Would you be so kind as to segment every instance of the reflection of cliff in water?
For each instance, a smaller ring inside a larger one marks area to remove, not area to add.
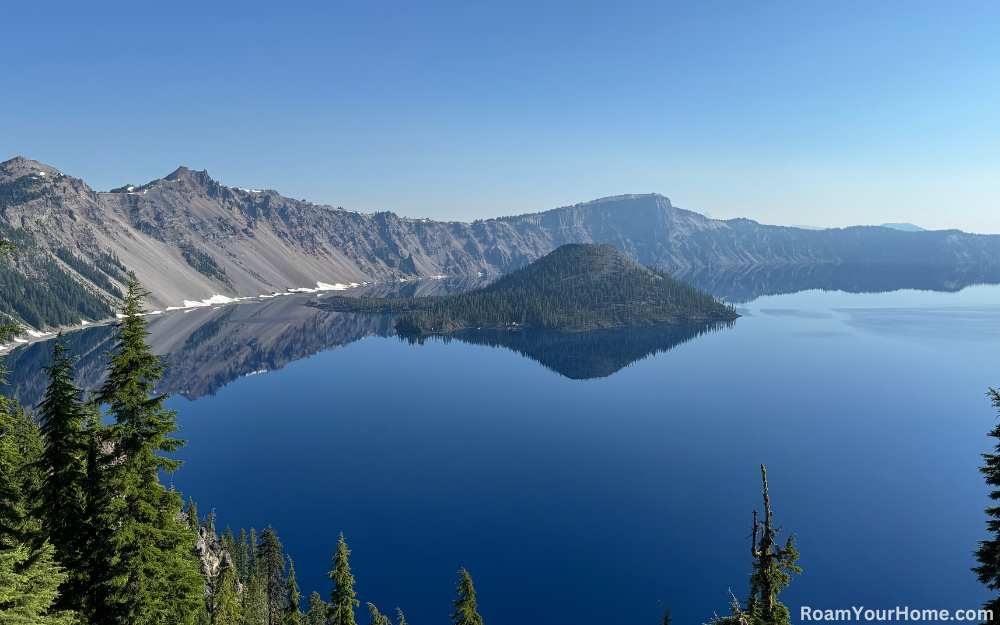
[[[304,297],[283,297],[260,302],[238,303],[216,308],[202,308],[150,318],[148,341],[154,352],[165,356],[164,361],[171,363],[155,390],[181,395],[193,400],[201,396],[214,394],[229,382],[253,373],[280,369],[290,362],[373,335],[389,336],[394,320],[384,316],[332,313],[304,306]],[[51,363],[52,340],[15,349],[3,362],[10,372],[4,394],[18,397],[25,406],[35,406],[43,395],[48,380],[40,368]],[[71,352],[79,356],[77,385],[85,389],[95,389],[104,382],[106,361],[103,355],[110,346],[108,341],[114,332],[113,326],[100,326],[69,333]]]
[[[674,274],[674,276],[729,302],[748,302],[762,296],[793,293],[806,290],[836,290],[852,293],[876,293],[908,289],[953,292],[978,284],[1000,284],[1000,265],[972,264],[968,265],[857,263],[819,263],[804,264],[743,266],[723,269],[707,268]]]
[[[586,379],[606,377],[635,362],[668,350],[700,336],[731,327],[735,322],[711,322],[663,326],[603,329],[584,332],[553,332],[486,330],[465,330],[448,335],[444,341],[457,340],[471,344],[505,348],[537,361],[550,370],[572,379]],[[402,339],[412,343],[423,343],[428,338],[403,336]]]

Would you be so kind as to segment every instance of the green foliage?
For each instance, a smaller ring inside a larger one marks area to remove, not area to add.
[[[255,570],[250,575],[248,582],[244,587],[243,602],[244,621],[246,625],[268,625],[268,605],[266,599],[266,584],[262,575]]]
[[[282,618],[282,611],[286,604],[286,590],[282,576],[285,571],[285,565],[284,556],[281,551],[282,544],[271,526],[260,533],[260,543],[257,547],[254,556],[255,571],[260,575],[264,585],[264,596],[268,625],[280,625]]]
[[[112,316],[113,309],[106,299],[92,293],[39,249],[32,234],[24,230],[0,223],[0,236],[18,247],[18,252],[13,262],[0,262],[0,311],[36,328],[76,324],[82,317],[96,320]]]
[[[43,177],[33,174],[29,174],[7,182],[0,182],[0,211],[4,211],[9,207],[18,205],[47,196],[52,196],[53,186],[50,181]]]
[[[218,575],[208,602],[211,607],[211,625],[240,625],[243,617],[242,607],[239,602],[239,597],[237,593],[237,576],[233,566],[222,567]]]
[[[745,605],[745,616],[755,625],[790,625],[790,614],[786,606],[777,600],[779,593],[790,585],[791,573],[801,573],[802,569],[795,564],[799,556],[794,546],[795,534],[790,535],[783,548],[775,540],[781,529],[773,527],[773,516],[770,506],[766,470],[761,464],[763,487],[764,516],[763,521],[759,521],[754,510],[753,532],[751,553],[754,557],[750,579],[750,593]]]
[[[107,275],[101,271],[95,266],[90,264],[74,255],[70,250],[60,247],[55,250],[56,256],[65,262],[82,276],[93,283],[99,288],[118,299],[122,299],[122,293],[120,289],[112,284]]]
[[[370,602],[367,603],[371,618],[369,625],[392,625],[390,619],[386,616],[380,613],[374,605]]]
[[[987,610],[992,610],[994,615],[1000,615],[1000,553],[1000,505],[991,505],[985,509],[987,517],[987,528],[991,536],[989,540],[979,541],[978,548],[974,554],[979,565],[972,569],[979,581],[995,594],[982,606]],[[984,465],[979,469],[989,487],[993,487],[988,496],[994,502],[1000,501],[1000,423],[989,432],[989,436],[995,438],[994,453],[983,453]],[[1000,390],[989,388],[988,395],[1000,416]]]
[[[225,284],[228,288],[233,289],[234,285],[226,273],[225,268],[219,266],[214,257],[196,247],[192,244],[187,242],[182,242],[178,246],[186,262],[197,271],[207,277],[216,279]]]
[[[95,260],[95,265],[106,274],[117,281],[122,284],[126,284],[127,279],[122,272],[128,273],[127,269],[115,253],[109,249]]]
[[[299,606],[301,595],[295,577],[295,572],[292,560],[289,556],[288,577],[285,583],[285,587],[287,592],[287,602],[282,614],[280,622],[281,625],[300,625],[303,616]]]
[[[411,298],[366,298],[330,297],[317,304],[324,309],[348,312],[400,313],[396,326],[397,331],[407,334],[443,334],[466,328],[539,329],[559,331],[577,331],[628,326],[641,326],[698,321],[723,321],[738,318],[733,308],[718,302],[710,295],[655,269],[643,267],[608,245],[569,244],[485,287],[446,296]]]
[[[660,625],[670,625],[673,621],[671,614],[671,609],[663,606],[663,614],[660,621]]]
[[[335,552],[332,558],[333,562],[328,577],[335,583],[331,592],[329,608],[329,617],[332,625],[356,625],[354,608],[360,604],[356,598],[356,593],[353,588],[355,580],[351,573],[348,558],[350,552],[341,531]]]
[[[455,625],[483,625],[483,620],[477,611],[477,607],[476,594],[471,577],[464,567],[459,571],[460,577],[455,593],[459,595],[459,599],[453,601],[455,612],[450,616]]]
[[[67,575],[55,561],[53,546],[44,542],[40,549],[33,554],[25,544],[16,544],[0,550],[0,623],[35,625],[69,625],[77,621],[74,612],[53,610],[53,606],[58,598],[58,588],[66,579]]]
[[[169,436],[176,430],[175,412],[164,409],[165,395],[153,395],[153,384],[161,378],[165,366],[144,341],[148,335],[141,302],[146,295],[134,274],[129,274],[128,289],[110,358],[107,380],[97,395],[98,402],[109,407],[108,414],[116,419],[105,438],[113,447],[114,462],[105,463],[104,487],[115,496],[107,499],[96,520],[108,533],[100,554],[106,559],[104,577],[92,581],[94,620],[109,624],[150,625],[163,622],[192,623],[202,602],[203,578],[191,553],[194,543],[192,533],[175,520],[182,506],[181,494],[165,489],[158,481],[158,471],[174,472],[182,463],[160,454],[174,452],[186,442]]]
[[[235,540],[234,548],[230,552],[239,580],[244,585],[248,583],[251,570],[252,556],[253,552],[245,530],[241,528],[239,534]]]
[[[329,605],[323,600],[321,595],[317,592],[313,592],[310,596],[308,603],[308,607],[303,621],[303,625],[325,625],[328,621]]]
[[[53,364],[44,368],[50,380],[43,401],[39,404],[40,432],[44,439],[44,449],[40,463],[42,480],[36,514],[41,520],[42,531],[54,547],[57,560],[69,570],[69,578],[62,590],[59,605],[65,609],[82,610],[87,583],[80,557],[87,531],[84,513],[84,491],[86,476],[86,449],[83,427],[86,413],[80,402],[81,390],[73,384],[75,358],[70,356],[66,340],[60,332],[53,345]]]

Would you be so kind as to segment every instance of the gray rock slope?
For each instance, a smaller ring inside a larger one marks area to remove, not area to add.
[[[36,258],[48,258],[88,291],[113,303],[121,275],[111,270],[107,281],[82,269],[80,262],[96,266],[110,254],[136,274],[150,292],[151,307],[182,306],[185,300],[202,300],[218,295],[246,297],[324,284],[382,283],[434,276],[468,280],[495,277],[534,260],[564,243],[609,243],[642,263],[679,275],[704,269],[811,263],[877,262],[912,263],[994,264],[1000,261],[1000,236],[967,234],[959,231],[905,232],[878,226],[816,231],[765,225],[746,219],[718,221],[672,206],[668,198],[656,194],[617,196],[533,214],[463,223],[404,218],[390,212],[367,214],[287,198],[272,190],[245,190],[222,185],[204,173],[181,167],[161,180],[99,193],[82,181],[43,164],[20,157],[0,163],[0,223],[4,236],[29,237]]]

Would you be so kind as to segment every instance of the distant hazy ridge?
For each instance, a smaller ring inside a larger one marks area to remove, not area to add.
[[[858,227],[817,231],[762,225],[747,219],[720,221],[672,206],[668,198],[656,194],[617,196],[534,214],[465,223],[404,218],[390,212],[366,214],[286,198],[274,191],[252,191],[223,186],[208,176],[182,167],[164,178],[138,187],[99,192],[49,166],[19,157],[0,164],[0,235],[15,239],[21,251],[2,277],[3,309],[35,326],[74,323],[81,317],[107,316],[121,286],[122,267],[135,271],[151,293],[150,304],[159,309],[217,295],[252,296],[301,287],[433,277],[493,278],[530,262],[566,243],[610,243],[642,264],[680,275],[704,269],[819,263],[872,262],[989,265],[1000,263],[1000,236],[947,231],[905,232],[885,227]],[[33,311],[11,309],[18,299],[37,303]]]

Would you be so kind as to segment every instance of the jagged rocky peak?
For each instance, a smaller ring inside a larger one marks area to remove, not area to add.
[[[207,170],[195,171],[184,166],[180,166],[173,172],[164,178],[164,180],[171,181],[182,181],[195,186],[205,186],[213,184],[218,184],[215,180],[210,177]]]
[[[0,181],[8,181],[20,178],[26,175],[36,175],[41,177],[52,176],[61,176],[62,172],[48,165],[20,156],[8,160],[0,163]]]

